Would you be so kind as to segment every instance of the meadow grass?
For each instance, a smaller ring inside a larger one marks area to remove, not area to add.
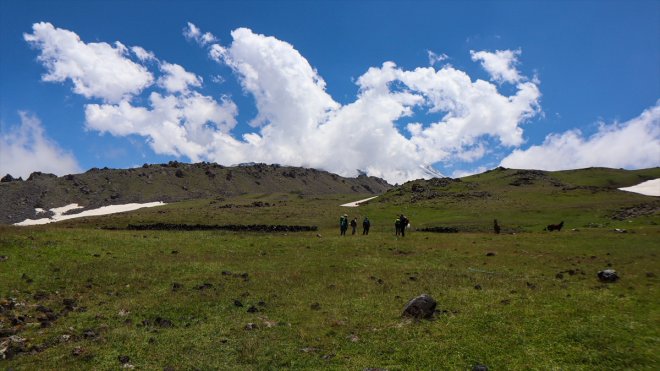
[[[234,199],[190,201],[132,213],[70,221],[56,225],[22,228],[0,227],[0,254],[9,258],[0,264],[0,299],[16,298],[17,307],[0,315],[6,328],[8,316],[24,315],[28,318],[17,334],[32,345],[49,344],[44,350],[0,361],[4,369],[117,369],[119,355],[128,355],[131,364],[140,369],[326,369],[468,369],[479,363],[496,369],[657,369],[659,360],[658,327],[660,318],[657,284],[659,228],[655,214],[596,228],[583,227],[587,220],[603,226],[611,221],[600,211],[581,217],[575,231],[541,232],[541,217],[529,223],[529,213],[516,214],[505,208],[501,209],[521,233],[490,234],[491,209],[468,211],[474,204],[454,211],[454,220],[439,206],[371,202],[357,209],[339,208],[339,204],[361,198],[353,196],[305,197],[295,194],[249,195]],[[265,234],[259,233],[101,230],[97,227],[153,222],[244,223],[319,225],[319,232]],[[400,211],[411,215],[414,224],[464,225],[473,216],[482,231],[444,234],[410,231],[404,239],[393,236],[392,220]],[[426,292],[439,302],[435,319],[417,321],[400,317],[407,300]],[[340,237],[336,225],[340,212],[358,216],[369,215],[374,224],[370,234]],[[64,298],[76,299],[76,309],[42,328],[37,321],[39,304],[59,312]],[[622,280],[608,284],[598,282],[596,272],[609,267],[618,270]],[[256,199],[274,206],[221,208],[226,204],[251,205]],[[158,325],[157,318],[166,319],[173,326]],[[625,226],[628,233],[616,233],[613,227]],[[47,298],[35,299],[37,293],[47,293]],[[90,329],[95,336],[83,336]]]

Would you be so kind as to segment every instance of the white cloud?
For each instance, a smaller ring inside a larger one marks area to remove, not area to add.
[[[163,62],[160,67],[161,71],[165,74],[158,79],[158,84],[170,93],[185,92],[189,91],[189,86],[196,87],[200,87],[202,83],[202,79],[198,76],[185,70],[183,67],[177,64],[172,64],[165,62]]]
[[[480,61],[482,66],[491,76],[493,80],[499,83],[507,82],[510,83],[518,83],[522,78],[515,66],[518,62],[518,57],[521,53],[520,50],[498,50],[494,53],[483,51],[476,52],[471,49],[470,53],[473,61]]]
[[[149,98],[151,109],[133,106],[125,100],[117,104],[88,104],[84,110],[88,129],[109,133],[116,136],[125,136],[136,134],[147,137],[150,145],[156,153],[187,157],[194,161],[207,158],[209,153],[222,148],[221,142],[230,140],[228,133],[236,124],[235,117],[237,109],[234,103],[228,100],[223,100],[219,103],[210,97],[194,92],[184,95],[162,95],[153,91]]]
[[[557,170],[583,168],[593,166],[634,169],[660,166],[660,102],[645,111],[639,116],[624,123],[601,124],[597,132],[588,138],[584,137],[580,131],[576,129],[559,134],[548,135],[542,145],[533,146],[525,150],[516,150],[501,161],[501,166],[513,168],[528,168],[548,170]]]
[[[135,63],[126,57],[127,49],[123,44],[117,42],[114,47],[106,43],[85,43],[74,33],[67,30],[56,28],[50,23],[41,22],[33,24],[33,34],[24,34],[25,40],[40,50],[39,60],[49,71],[41,77],[44,81],[55,82],[63,82],[68,79],[72,80],[74,93],[80,94],[88,98],[97,97],[109,102],[116,102],[138,93],[153,83],[153,75],[143,66]]]
[[[441,54],[437,54],[430,50],[427,50],[427,53],[430,67],[431,66],[433,66],[438,63],[446,60],[449,58],[446,54],[442,53]]]
[[[32,172],[38,171],[60,175],[80,172],[80,166],[72,154],[60,148],[58,144],[47,137],[40,121],[36,116],[23,112],[19,112],[21,123],[20,125],[0,134],[0,174],[10,174],[15,177],[27,178]]]
[[[212,34],[208,32],[202,33],[198,27],[189,21],[186,26],[183,30],[183,34],[186,39],[194,41],[200,45],[200,46],[204,46],[217,41],[217,38]]]
[[[141,62],[151,61],[153,60],[157,60],[153,52],[147,50],[139,46],[134,46],[130,48],[131,50]]]

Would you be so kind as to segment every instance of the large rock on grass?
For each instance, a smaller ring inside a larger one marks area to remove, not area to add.
[[[422,318],[428,319],[433,317],[437,304],[437,302],[430,296],[426,294],[423,294],[419,296],[412,299],[408,302],[404,308],[402,315],[405,317]]]
[[[612,269],[605,269],[607,270],[600,271],[596,274],[601,282],[606,282],[608,283],[615,282],[620,279],[616,271]]]

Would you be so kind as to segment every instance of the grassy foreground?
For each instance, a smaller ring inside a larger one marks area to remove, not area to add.
[[[442,234],[413,232],[398,240],[391,231],[392,205],[371,204],[361,209],[376,221],[371,234],[340,237],[334,227],[339,212],[358,213],[335,206],[348,199],[342,196],[293,202],[290,197],[245,197],[242,202],[248,206],[257,198],[275,206],[254,208],[224,208],[225,202],[207,200],[171,205],[130,214],[109,216],[42,227],[0,227],[0,255],[9,257],[0,263],[0,329],[14,329],[29,351],[0,362],[0,367],[21,370],[50,369],[116,369],[128,364],[138,369],[381,369],[468,369],[479,363],[494,369],[658,369],[659,363],[660,296],[657,289],[659,228],[656,216],[620,222],[629,232],[615,233],[617,224],[551,233],[539,231],[496,235],[485,232]],[[238,216],[244,222],[283,224],[319,224],[319,233],[257,233],[98,230],[93,227],[152,221],[206,222],[223,223]],[[425,292],[439,301],[435,320],[413,321],[400,316],[406,301]],[[599,283],[595,273],[610,266],[620,273],[619,283]],[[22,316],[23,322],[12,326],[11,320]]]

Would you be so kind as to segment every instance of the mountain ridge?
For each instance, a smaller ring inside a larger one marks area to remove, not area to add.
[[[206,162],[191,164],[172,161],[165,164],[146,164],[138,168],[125,169],[93,168],[84,173],[59,176],[34,171],[25,182],[6,176],[0,186],[0,224],[10,224],[37,217],[35,208],[49,209],[75,203],[85,206],[77,212],[109,205],[160,201],[171,202],[203,198],[228,197],[251,193],[295,193],[307,195],[342,194],[381,194],[393,187],[381,178],[363,176],[347,178],[321,170],[276,165],[256,164],[243,164],[231,167]]]

